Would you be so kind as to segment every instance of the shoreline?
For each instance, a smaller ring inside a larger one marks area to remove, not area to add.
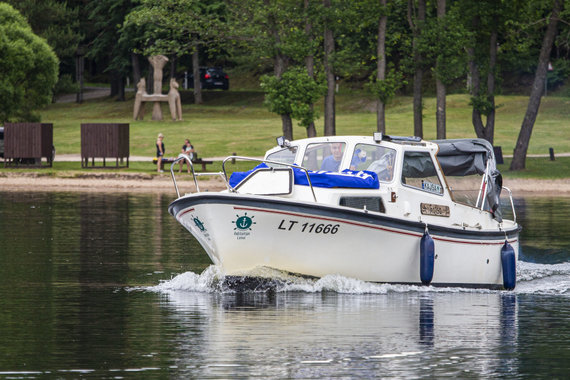
[[[95,192],[171,193],[176,194],[173,182],[170,174],[153,175],[145,173],[94,173],[82,174],[62,172],[55,176],[43,175],[36,172],[28,173],[5,173],[0,173],[0,191],[11,191],[68,192],[72,191]],[[553,196],[570,197],[570,178],[565,179],[548,180],[536,179],[504,179],[504,185],[512,191],[514,197],[519,195],[534,196]],[[220,191],[227,188],[220,177],[212,178],[198,178],[198,184],[201,191]],[[195,192],[196,190],[191,176],[180,175],[176,178],[180,192]]]
[[[110,193],[119,192],[148,193],[172,193],[175,197],[176,193],[171,176],[165,173],[161,175],[153,175],[142,173],[92,173],[79,175],[75,174],[71,175],[63,173],[57,176],[39,175],[35,173],[0,173],[0,191],[62,192],[106,192]],[[219,191],[227,188],[221,178],[200,179],[198,185],[201,191]],[[180,193],[196,191],[194,183],[190,176],[176,178]]]

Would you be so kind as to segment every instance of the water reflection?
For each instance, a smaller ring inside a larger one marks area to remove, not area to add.
[[[265,378],[392,377],[543,377],[564,378],[568,371],[570,328],[570,234],[566,234],[570,199],[562,198],[517,200],[522,231],[523,260],[517,266],[518,285],[514,292],[482,291],[377,285],[344,278],[331,278],[292,284],[289,288],[258,293],[221,291],[206,274],[212,274],[209,260],[195,240],[165,211],[172,197],[162,194],[0,193],[0,377],[74,377],[241,378],[257,376]]]
[[[523,244],[521,250],[520,260],[530,262],[549,264],[568,262],[570,258],[570,231],[567,224],[567,216],[570,209],[570,197],[540,197],[538,198],[515,198],[515,205],[518,223],[523,227],[521,235],[521,241]]]
[[[433,299],[430,297],[424,297],[426,296],[420,298],[420,309],[419,324],[420,342],[425,346],[429,347],[433,347],[434,335],[434,322]]]
[[[506,364],[504,356],[495,354],[505,344],[515,350],[517,346],[517,318],[516,295],[499,293],[486,294],[472,293],[395,293],[384,295],[345,295],[333,293],[264,293],[210,294],[179,291],[170,291],[162,301],[162,305],[170,311],[180,325],[197,326],[189,317],[199,315],[200,325],[208,339],[193,349],[200,352],[201,365],[178,374],[184,376],[201,375],[226,378],[258,376],[303,378],[317,375],[321,377],[369,376],[423,377],[427,375],[480,376],[503,373]],[[189,336],[178,338],[178,357],[183,357],[187,350]],[[186,368],[194,362],[192,353],[187,359]],[[509,360],[508,367],[516,366],[516,361]]]

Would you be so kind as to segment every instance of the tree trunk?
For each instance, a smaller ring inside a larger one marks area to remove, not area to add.
[[[274,44],[278,47],[274,59],[274,75],[280,79],[287,68],[288,64],[288,57],[282,53],[279,47],[281,42],[279,32],[277,27],[277,23],[274,16],[270,15],[269,19],[269,23],[271,26],[271,32],[274,37]],[[284,137],[289,140],[293,140],[293,136],[292,121],[290,114],[281,114],[282,122],[282,132]]]
[[[148,65],[147,79],[146,81],[147,89],[147,93],[152,94],[154,91],[154,76],[153,69],[151,65]]]
[[[138,84],[141,78],[141,73],[139,57],[136,53],[131,53],[131,62],[133,70],[133,84],[135,89],[137,88],[137,84]]]
[[[290,114],[281,114],[282,122],[282,132],[284,137],[289,140],[293,140],[293,135],[292,120]],[[285,71],[287,66],[287,60],[285,56],[278,52],[275,58],[274,69],[275,76],[280,79],[282,75]],[[276,41],[279,42],[279,39]]]
[[[192,54],[192,61],[193,79],[194,91],[193,89],[194,101],[195,104],[203,104],[202,94],[199,65],[199,55],[198,48],[196,45]]]
[[[510,170],[521,170],[525,168],[526,155],[533,127],[535,123],[543,92],[546,78],[548,64],[554,38],[555,38],[557,26],[559,19],[559,14],[562,8],[562,0],[554,0],[552,12],[543,41],[539,57],[538,63],[526,113],[521,128],[514,151],[513,159],[510,166]]]
[[[325,75],[327,83],[327,90],[324,102],[324,136],[331,136],[336,134],[335,117],[335,88],[336,84],[334,72],[332,65],[332,56],[334,53],[334,39],[333,32],[327,24],[324,31],[324,59]],[[331,0],[323,0],[323,4],[325,8],[331,8]]]
[[[386,70],[386,62],[385,45],[387,22],[386,8],[387,0],[380,0],[380,3],[383,9],[384,13],[379,21],[378,29],[377,48],[377,81],[379,82],[385,80]],[[386,133],[385,112],[385,103],[379,99],[377,101],[377,131],[379,132]]]
[[[293,130],[292,119],[290,115],[288,114],[283,114],[285,115],[281,115],[282,121],[282,128],[283,136],[290,141],[293,140]]]
[[[120,75],[117,79],[118,89],[116,101],[124,101],[126,100],[125,95],[126,77],[124,75]]]
[[[120,76],[116,71],[112,71],[110,75],[110,96],[112,97],[118,95],[119,91],[119,82]]]
[[[311,52],[305,59],[305,62],[308,75],[312,78],[314,78],[314,57]],[[316,137],[316,130],[315,125],[313,120],[307,127],[307,137]],[[308,19],[307,20],[305,26],[305,33],[310,43],[312,43],[313,39],[311,35],[312,26]],[[309,0],[304,0],[304,7],[306,11],[309,6]],[[314,104],[309,107],[313,110]]]
[[[486,116],[486,123],[483,125],[482,115],[481,111],[473,106],[472,115],[472,121],[477,138],[482,138],[488,141],[492,144],[494,143],[495,102],[494,94],[495,90],[497,53],[497,42],[498,34],[496,26],[498,22],[494,22],[489,41],[489,59],[487,79],[487,99],[491,104],[491,110]],[[470,90],[473,97],[477,97],[481,96],[480,73],[477,63],[475,61],[475,51],[473,47],[468,49],[470,59],[469,62],[469,67],[471,82],[471,86]],[[479,20],[476,16],[473,20],[473,30],[478,30],[479,26]]]
[[[176,79],[177,58],[175,55],[174,55],[169,58],[170,62],[170,78],[168,79],[172,79],[172,78]],[[169,80],[168,82],[170,82]]]
[[[495,90],[495,82],[497,58],[497,44],[498,34],[497,27],[498,19],[497,22],[494,23],[490,38],[489,55],[489,71],[487,77],[487,95],[488,99],[491,103],[492,108],[487,117],[486,125],[484,131],[483,138],[490,142],[493,146],[494,142],[494,134],[495,112],[495,100],[494,96]]]
[[[437,139],[446,139],[446,87],[441,79],[438,67],[436,67],[436,123]],[[443,21],[446,13],[446,0],[437,0],[437,17],[439,22]],[[435,65],[440,66],[439,61]]]
[[[413,50],[415,71],[413,81],[413,102],[414,124],[414,135],[423,138],[422,89],[423,71],[423,58],[419,48],[419,38],[425,21],[426,13],[426,4],[425,0],[418,0],[418,4],[417,15],[414,22],[413,13],[414,9],[412,0],[408,0],[408,21],[413,32]]]
[[[83,100],[84,80],[84,64],[85,60],[84,55],[76,55],[76,82],[78,86],[78,91],[76,95],[76,103],[82,104]]]

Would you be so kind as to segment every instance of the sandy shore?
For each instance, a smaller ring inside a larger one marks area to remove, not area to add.
[[[74,173],[59,173],[56,177],[34,173],[5,173],[0,173],[0,191],[74,191],[97,192],[124,192],[171,193],[175,195],[174,185],[169,173],[164,173],[159,176],[142,173],[91,173],[78,175]],[[521,195],[544,196],[570,196],[570,178],[554,180],[519,179],[504,179],[504,185],[512,190],[514,196]],[[201,191],[218,191],[227,188],[221,178],[200,178],[198,182]],[[177,178],[180,193],[195,192],[195,186],[189,175],[183,175]]]
[[[0,191],[73,191],[96,192],[135,192],[158,193],[171,193],[175,196],[175,188],[169,172],[154,176],[149,174],[139,173],[91,173],[83,175],[61,173],[57,177],[42,175],[35,173],[0,173]],[[227,188],[221,178],[214,178],[206,179],[200,178],[198,184],[201,191],[218,191]],[[180,193],[196,192],[196,188],[190,175],[176,177]]]

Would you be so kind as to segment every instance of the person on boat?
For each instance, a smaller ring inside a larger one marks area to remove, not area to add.
[[[159,172],[163,172],[162,167],[162,158],[164,157],[165,147],[163,142],[164,136],[162,133],[159,133],[158,136],[156,143],[156,147],[157,151],[156,153],[157,159],[157,171]]]
[[[370,165],[366,170],[375,172],[378,176],[379,180],[386,181],[391,181],[393,177],[394,166],[395,154],[392,150],[383,155],[379,160],[373,161]]]
[[[362,163],[366,162],[367,154],[365,150],[360,149],[356,149],[353,155],[349,169],[355,171],[357,170],[358,166]]]
[[[338,172],[340,164],[342,159],[343,153],[343,143],[331,143],[331,155],[327,156],[322,162],[321,166],[321,170],[327,171]]]
[[[189,156],[192,161],[193,158],[194,148],[189,139],[185,139],[185,142],[181,150],[181,154],[184,154]],[[187,160],[182,160],[181,162],[180,160],[180,165],[179,172],[181,172],[183,168],[184,163],[186,162],[187,168],[187,172],[190,173],[190,165],[185,161]]]

